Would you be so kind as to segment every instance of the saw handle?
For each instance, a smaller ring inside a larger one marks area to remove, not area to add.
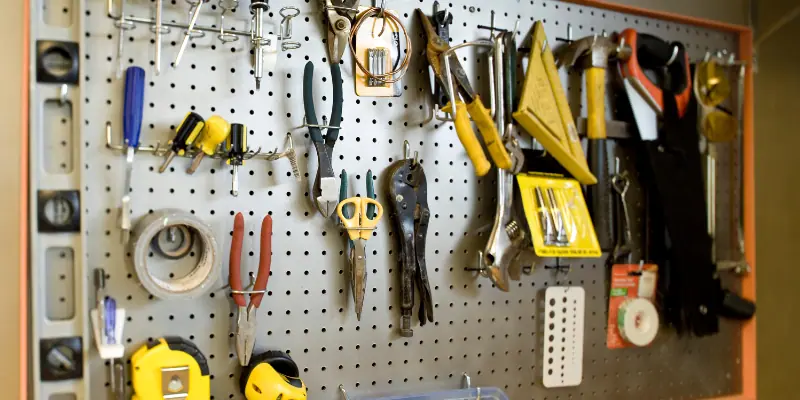
[[[490,155],[495,163],[498,167],[507,170],[511,169],[512,165],[511,159],[503,143],[499,133],[489,111],[485,107],[477,94],[473,101],[465,106],[470,116],[477,126],[482,136]]]
[[[674,45],[671,44],[656,36],[643,33],[638,33],[637,47],[638,59],[641,66],[646,69],[650,69],[659,68],[665,66],[669,60],[673,57]]]
[[[590,139],[607,139],[605,115],[605,87],[606,69],[599,67],[590,67],[586,72],[586,83],[588,111],[587,126],[587,137]]]
[[[457,101],[455,106],[457,110],[454,124],[459,139],[466,151],[468,156],[472,162],[477,176],[484,176],[489,172],[491,165],[487,159],[479,142],[472,128],[466,105],[461,101]],[[452,113],[452,101],[442,109],[443,112]]]

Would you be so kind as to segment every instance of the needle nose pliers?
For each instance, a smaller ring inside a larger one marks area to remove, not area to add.
[[[237,325],[235,334],[237,355],[242,366],[248,365],[254,348],[256,327],[256,312],[263,298],[269,277],[271,261],[272,218],[268,215],[263,218],[261,229],[261,246],[258,270],[253,288],[249,290],[243,290],[241,278],[241,256],[244,233],[244,219],[242,213],[237,213],[235,217],[229,261],[229,281],[234,301],[238,307]],[[250,301],[248,305],[245,300],[244,294],[250,294]]]

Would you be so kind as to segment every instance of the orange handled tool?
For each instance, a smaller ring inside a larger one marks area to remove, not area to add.
[[[240,265],[241,261],[241,255],[244,233],[244,219],[241,213],[236,213],[231,246],[229,268],[229,281],[234,301],[238,307],[238,313],[236,333],[236,351],[242,366],[248,365],[255,344],[256,311],[260,304],[265,293],[270,271],[271,257],[272,218],[268,215],[263,218],[261,229],[261,246],[258,270],[253,288],[245,291],[242,286]],[[250,294],[250,301],[248,305],[244,297],[245,294]]]

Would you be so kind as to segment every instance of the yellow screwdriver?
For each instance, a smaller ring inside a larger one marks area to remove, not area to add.
[[[193,144],[199,151],[192,161],[187,173],[192,174],[196,171],[205,155],[214,155],[217,149],[222,142],[226,140],[230,133],[230,124],[223,118],[217,115],[212,115],[205,123],[205,125],[199,137]]]
[[[169,142],[170,150],[165,160],[159,169],[159,173],[163,173],[176,155],[183,156],[189,146],[193,143],[204,127],[205,123],[202,117],[198,114],[193,112],[188,112],[175,131],[175,137]]]

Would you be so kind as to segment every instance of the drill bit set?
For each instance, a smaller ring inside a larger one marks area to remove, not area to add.
[[[521,174],[517,178],[524,210],[531,232],[533,247],[537,256],[544,257],[568,257],[573,258],[600,257],[602,254],[580,185],[576,180],[545,175]]]

